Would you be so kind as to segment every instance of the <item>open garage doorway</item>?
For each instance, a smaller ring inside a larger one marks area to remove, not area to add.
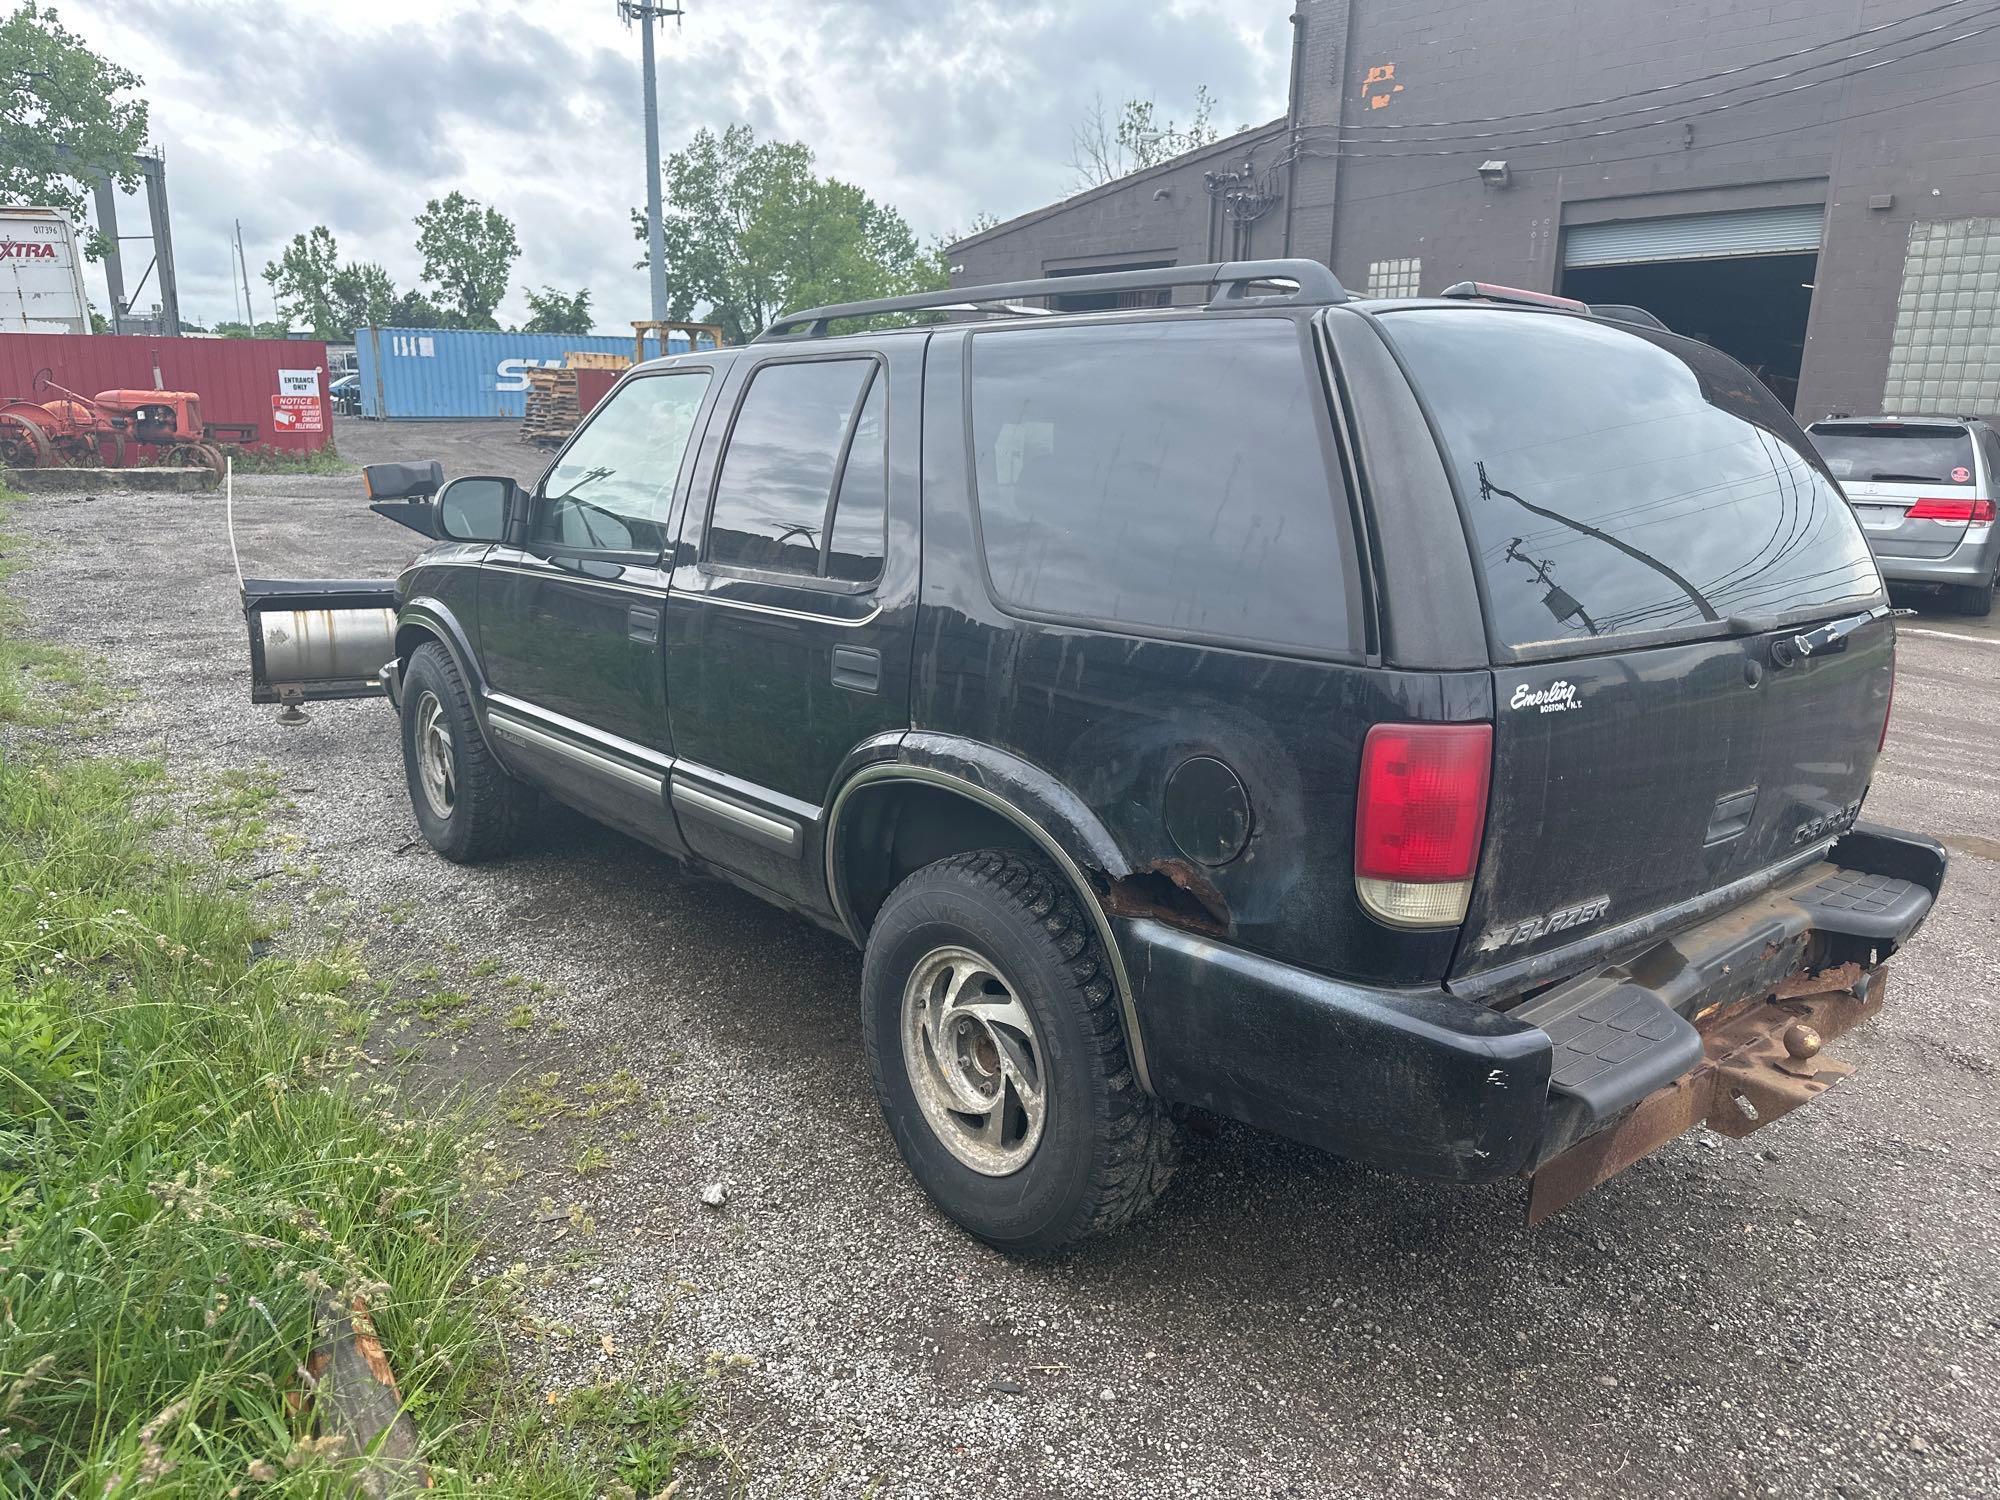
[[[1793,205],[1708,214],[1571,225],[1564,233],[1561,292],[1592,304],[1624,304],[1646,309],[1673,330],[1703,340],[1727,352],[1752,369],[1788,407],[1795,408],[1824,216],[1821,205]]]
[[[1795,405],[1817,258],[1815,253],[1649,263],[1567,270],[1561,292],[1589,303],[1634,305],[1651,312],[1672,330],[1707,342],[1736,358],[1758,374],[1788,408]]]

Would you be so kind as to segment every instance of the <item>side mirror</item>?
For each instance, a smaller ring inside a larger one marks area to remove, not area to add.
[[[425,463],[381,463],[363,466],[363,482],[369,501],[389,501],[424,498],[433,495],[444,485],[443,465],[436,461]]]
[[[467,476],[451,480],[437,492],[434,535],[443,540],[498,543],[505,539],[519,487],[511,478],[488,476]]]

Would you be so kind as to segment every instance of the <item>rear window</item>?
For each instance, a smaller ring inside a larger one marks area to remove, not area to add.
[[[1971,485],[1974,481],[1974,448],[1967,429],[1941,425],[1862,428],[1820,424],[1810,429],[1810,436],[1835,476],[1842,481]]]
[[[1873,605],[1881,599],[1878,572],[1848,505],[1820,468],[1795,420],[1744,367],[1706,345],[1665,333],[1554,315],[1480,308],[1395,310],[1381,318],[1433,414],[1458,481],[1486,586],[1489,629],[1503,654],[1585,654],[1605,637],[1721,632],[1731,616],[1760,617]]]
[[[1327,447],[1325,398],[1300,327],[1289,319],[1246,318],[981,332],[972,336],[970,400],[979,516],[989,581],[999,603],[1018,612],[1131,632],[1346,655],[1357,633],[1339,511],[1347,504]]]

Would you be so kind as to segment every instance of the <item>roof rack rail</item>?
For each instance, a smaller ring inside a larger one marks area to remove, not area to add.
[[[826,337],[833,321],[920,310],[987,310],[985,304],[1015,302],[1026,297],[1087,294],[1197,286],[1214,288],[1206,307],[1329,305],[1349,301],[1348,295],[1328,267],[1310,259],[1292,258],[1245,261],[1050,277],[811,308],[782,314],[755,341]],[[1253,285],[1289,281],[1294,291],[1253,293]],[[1005,313],[1018,314],[1027,309],[1004,308]]]

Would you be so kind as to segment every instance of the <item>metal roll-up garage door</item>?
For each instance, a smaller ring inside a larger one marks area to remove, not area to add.
[[[1570,226],[1564,236],[1564,264],[1571,268],[1818,251],[1824,212],[1819,204],[1720,213]]]

